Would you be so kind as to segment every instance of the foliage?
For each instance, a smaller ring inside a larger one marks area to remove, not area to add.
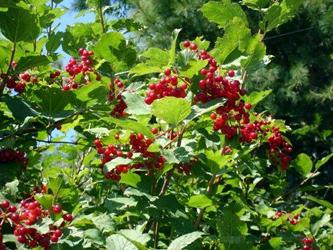
[[[291,160],[292,143],[283,135],[291,129],[281,120],[274,119],[265,112],[259,113],[260,104],[272,91],[246,92],[246,77],[266,64],[266,47],[263,41],[264,35],[290,19],[297,9],[298,1],[285,1],[269,5],[267,12],[258,23],[260,33],[252,34],[248,16],[237,3],[227,1],[206,3],[201,9],[202,15],[224,29],[223,36],[218,37],[215,46],[200,38],[179,42],[179,29],[170,35],[172,41],[168,49],[151,47],[139,55],[134,44],[108,22],[100,1],[89,1],[96,14],[96,23],[74,24],[61,33],[52,28],[54,21],[65,12],[57,5],[62,1],[52,1],[50,6],[43,1],[28,1],[9,2],[0,0],[0,29],[3,36],[0,49],[4,56],[0,59],[1,78],[0,83],[0,167],[1,171],[0,216],[0,249],[237,249],[329,249],[333,247],[332,204],[326,197],[332,185],[313,185],[312,180],[321,176],[332,153],[317,161],[303,153]],[[54,65],[59,56],[56,51],[59,46],[72,57],[63,70]],[[243,1],[250,8],[267,7],[264,1]],[[288,178],[295,178],[295,185],[288,187]],[[26,19],[16,18],[20,12]]]

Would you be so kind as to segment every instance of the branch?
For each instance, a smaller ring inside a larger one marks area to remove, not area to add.
[[[47,140],[33,139],[33,141],[46,143],[51,144],[65,144],[80,145],[85,146],[86,144],[81,143],[77,142],[65,141],[53,141]]]

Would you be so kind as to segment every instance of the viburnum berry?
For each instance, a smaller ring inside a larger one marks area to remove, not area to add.
[[[24,165],[25,167],[28,163],[28,159],[23,151],[10,149],[4,149],[0,150],[0,164],[3,163],[9,163],[11,162],[16,163],[20,163]]]
[[[153,134],[157,134],[158,132],[158,128],[154,127],[151,129],[151,131]]]
[[[64,214],[63,217],[64,220],[68,222],[71,222],[73,220],[73,216],[70,214]]]
[[[58,204],[54,204],[56,205],[53,205],[52,209],[55,214],[58,214],[62,212],[62,207]]]
[[[188,41],[184,41],[183,44],[184,48],[189,48],[191,44],[191,42],[187,40]]]
[[[1,202],[0,205],[2,208],[7,209],[9,208],[10,204],[8,200],[5,200]]]
[[[228,76],[230,77],[234,77],[235,75],[235,71],[231,70],[228,71]]]
[[[145,103],[149,105],[155,100],[160,99],[167,96],[173,96],[179,98],[185,98],[186,96],[186,91],[188,87],[188,85],[183,80],[179,82],[179,79],[177,75],[172,75],[172,73],[171,69],[166,69],[164,73],[164,77],[161,78],[157,83],[153,83],[148,86],[149,89],[146,94]]]

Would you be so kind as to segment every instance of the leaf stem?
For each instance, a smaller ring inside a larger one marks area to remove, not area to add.
[[[195,222],[195,228],[197,229],[200,225],[201,222],[203,218],[204,213],[206,209],[207,208],[204,208],[200,209],[199,213]],[[207,194],[211,194],[214,184],[214,182],[216,178],[216,174],[214,174],[211,178],[208,183],[207,190]]]
[[[99,1],[98,6],[98,13],[100,20],[101,25],[103,34],[106,33],[105,23],[104,18],[102,7],[102,5],[101,1]]]
[[[154,247],[156,250],[158,246],[159,234],[159,227],[160,229],[159,224],[159,223],[157,220],[154,225]]]

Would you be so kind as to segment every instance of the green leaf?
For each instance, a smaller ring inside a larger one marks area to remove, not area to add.
[[[54,197],[53,195],[45,194],[36,194],[34,197],[42,206],[44,209],[48,209],[51,208],[53,201]]]
[[[172,241],[167,250],[179,250],[183,249],[191,244],[200,238],[205,234],[203,232],[195,231],[196,232],[189,233],[181,236]]]
[[[281,249],[282,243],[283,245],[283,241],[282,237],[273,237],[275,238],[271,238],[269,241],[270,246],[274,249]]]
[[[139,122],[133,120],[127,119],[126,120],[118,119],[111,117],[103,119],[106,121],[109,121],[115,124],[120,127],[133,131],[137,133],[141,133],[150,138],[154,137],[149,128],[145,125]]]
[[[144,63],[140,63],[133,67],[129,72],[129,74],[132,74],[136,76],[140,76],[148,74],[156,73],[160,73],[164,71],[163,70],[161,67],[156,66],[152,66]]]
[[[235,212],[230,209],[231,208],[225,208],[222,217],[221,215],[218,221],[217,219],[217,228],[219,236],[219,240],[224,243],[223,244],[231,249],[246,249],[244,248],[240,248],[242,245],[243,247],[246,245],[244,235],[246,235],[248,231],[247,224],[239,219]]]
[[[100,58],[104,59],[110,63],[112,68],[115,72],[127,70],[129,66],[133,65],[136,59],[136,51],[127,44],[125,38],[121,33],[117,32],[109,32],[111,33],[104,34],[101,38],[97,43],[94,49],[95,55],[100,57]]]
[[[47,51],[50,53],[52,53],[56,51],[59,47],[61,44],[63,37],[63,32],[58,32],[56,33],[51,33],[51,35],[49,37],[45,46]]]
[[[205,152],[206,164],[211,170],[212,173],[217,174],[226,171],[226,168],[230,163],[233,157],[233,154],[227,155],[222,155],[220,151],[206,150]]]
[[[176,57],[177,44],[177,40],[179,33],[182,30],[180,29],[175,29],[172,34],[172,38],[173,38],[172,40],[171,47],[169,51],[169,56],[168,67],[170,67],[174,64]]]
[[[219,107],[223,105],[225,103],[225,99],[217,99],[208,102],[204,104],[197,105],[193,105],[191,108],[191,112],[189,116],[186,118],[186,122],[188,122],[205,114],[211,112],[215,110]]]
[[[131,92],[127,91],[122,94],[122,95],[125,99],[125,103],[127,104],[126,113],[136,115],[143,115],[150,114],[150,106],[147,105],[144,101],[144,97],[143,97],[136,92]]]
[[[29,99],[33,101],[36,106],[41,113],[46,116],[56,118],[63,118],[74,113],[73,107],[72,107],[71,103],[78,104],[78,100],[75,99],[74,93],[69,91],[65,92],[61,90],[58,86],[50,85],[52,86],[45,86],[41,87],[34,85],[33,87],[28,89],[26,92]]]
[[[109,250],[138,250],[138,249],[131,241],[127,239],[124,236],[117,234],[109,236],[106,240],[106,249]]]
[[[18,194],[19,189],[18,188],[19,182],[16,178],[16,180],[9,182],[5,184],[6,189],[6,193],[12,196],[16,196],[17,192]]]
[[[196,61],[192,60],[193,61],[190,61],[186,67],[180,71],[180,75],[183,77],[193,78],[194,75],[198,75],[200,70],[206,66],[208,62],[207,60],[200,60]]]
[[[247,26],[248,24],[246,15],[239,4],[235,3],[231,3],[231,1],[229,0],[224,0],[221,2],[210,1],[202,6],[201,10],[203,14],[209,21],[217,23],[220,26],[224,28],[234,17],[237,17],[241,19],[243,23]]]
[[[24,99],[19,96],[7,96],[7,95],[2,97],[2,100],[5,102],[15,118],[21,121],[24,121],[25,118],[29,116],[36,116],[40,115],[37,111],[32,108]]]
[[[264,65],[263,61],[264,57],[266,54],[266,48],[265,44],[261,41],[261,39],[259,35],[254,36],[256,37],[251,37],[251,39],[249,39],[248,44],[246,50],[247,58],[241,60],[241,64],[242,68],[248,72],[254,71],[261,67],[263,65]]]
[[[300,154],[299,154],[293,162],[295,165],[296,170],[303,176],[305,177],[306,176],[311,172],[313,165],[313,163],[311,159],[307,154],[302,153]]]
[[[141,56],[145,58],[146,59],[145,62],[146,64],[154,66],[158,66],[162,68],[166,66],[168,64],[169,56],[168,52],[158,48],[149,48],[148,50],[144,52]]]
[[[265,13],[265,15],[263,21],[265,27],[265,31],[266,33],[276,28],[290,20],[296,13],[297,11],[300,7],[303,2],[302,0],[283,0],[280,4],[276,3],[271,6]]]
[[[187,203],[188,206],[196,208],[205,208],[213,205],[213,201],[205,195],[203,194],[198,194],[200,195],[195,195],[191,196],[188,202]]]
[[[147,234],[144,234],[141,232],[137,230],[128,229],[124,229],[119,231],[119,234],[121,234],[125,237],[133,242],[135,242],[139,243],[143,245],[145,245],[149,242],[150,238],[151,237]]]
[[[17,42],[21,41],[30,42],[34,41],[38,37],[40,33],[40,29],[38,25],[38,21],[35,15],[34,15],[27,10],[23,8],[18,7],[16,8],[9,8],[7,12],[0,12],[0,30],[3,35],[9,40],[13,42]]]
[[[244,51],[245,50],[243,42],[248,40],[250,36],[250,29],[245,25],[243,21],[236,17],[235,16],[228,24],[225,28],[223,37],[222,38],[218,38],[216,44],[215,49],[211,52],[218,62],[222,63],[226,63],[225,62],[228,56],[238,48],[243,50]]]
[[[177,125],[185,119],[191,112],[191,104],[186,100],[181,98],[171,97],[165,97],[161,99],[159,99],[154,101],[152,105],[152,114],[156,116],[158,118],[165,121],[170,124],[173,125]]]
[[[92,229],[88,229],[84,231],[84,238],[87,238],[91,240],[95,243],[100,245],[104,245],[104,242],[103,237],[101,233],[98,229],[94,228],[90,228]]]
[[[244,96],[243,99],[246,103],[250,103],[253,107],[254,106],[259,103],[269,95],[272,93],[272,90],[266,90],[262,91],[256,91],[252,92],[248,95]]]
[[[132,172],[126,172],[128,173],[123,173],[121,174],[121,178],[119,182],[120,183],[126,184],[133,187],[137,187],[137,184],[141,182],[141,178],[140,175],[136,174]]]
[[[90,108],[97,104],[101,104],[99,105],[106,103],[106,98],[108,90],[107,89],[103,84],[97,82],[93,82],[91,83],[86,85],[74,91],[74,93],[78,100],[82,101],[85,105],[85,106]]]
[[[132,160],[130,159],[119,157],[116,158],[106,163],[104,167],[104,172],[108,172],[112,170],[119,165],[126,165],[132,162]]]
[[[40,55],[42,56],[31,56],[21,57],[19,61],[18,60],[17,65],[15,69],[16,72],[22,72],[26,70],[40,66],[44,66],[49,64],[50,62],[50,61],[46,56]]]
[[[330,154],[317,161],[315,165],[315,169],[318,170],[318,169],[329,161],[333,155],[333,153]]]
[[[319,204],[320,205],[329,209],[332,211],[333,211],[333,204],[325,200],[316,198],[317,197],[311,196],[307,196],[306,199],[307,199],[314,202]]]

